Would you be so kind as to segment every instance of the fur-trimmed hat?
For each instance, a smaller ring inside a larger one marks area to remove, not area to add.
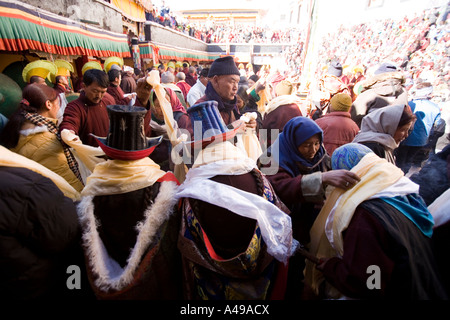
[[[350,109],[352,105],[352,100],[351,96],[345,93],[337,93],[330,99],[331,109],[334,111],[341,111],[348,112]]]
[[[240,73],[232,56],[226,56],[217,59],[213,62],[210,68],[208,75],[211,78],[216,75],[230,75],[232,74],[240,76]]]

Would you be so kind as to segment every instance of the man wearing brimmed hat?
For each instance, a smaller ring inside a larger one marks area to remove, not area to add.
[[[359,131],[359,128],[353,120],[351,119],[349,111],[352,105],[352,100],[351,96],[345,93],[338,93],[331,98],[330,103],[330,112],[322,117],[315,120],[317,124],[323,131],[323,144],[329,156],[331,156],[334,150],[340,146],[353,141],[354,138]]]
[[[177,299],[181,298],[181,262],[176,240],[179,230],[179,215],[175,193],[179,183],[172,173],[163,171],[149,156],[161,141],[162,137],[146,138],[144,132],[144,120],[147,110],[142,107],[111,105],[107,107],[109,117],[109,130],[105,137],[94,136],[109,160],[97,164],[81,194],[81,200],[77,208],[83,235],[83,246],[86,258],[86,263],[90,283],[97,298],[122,300]]]
[[[218,103],[212,100],[199,103],[189,108],[188,113],[194,126],[194,139],[183,144],[192,152],[193,165],[187,173],[185,180],[178,190],[176,197],[182,200],[182,220],[178,243],[183,261],[183,273],[184,299],[191,299],[283,299],[286,279],[283,275],[286,267],[280,262],[286,262],[291,253],[293,242],[290,225],[290,218],[286,213],[284,205],[279,201],[270,184],[256,167],[256,163],[230,142],[244,123],[240,121],[234,122],[232,130],[226,126],[217,107]],[[273,290],[277,287],[282,290]]]
[[[205,95],[196,102],[197,103],[213,100],[217,102],[219,111],[226,125],[227,125],[240,118],[241,115],[236,105],[237,100],[236,97],[240,77],[240,73],[232,56],[224,56],[226,57],[219,58],[214,61],[211,66],[208,75],[209,81],[206,87]],[[256,121],[253,120],[246,125],[256,129]]]

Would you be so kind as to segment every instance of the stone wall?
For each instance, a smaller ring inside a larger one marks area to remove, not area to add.
[[[204,42],[189,36],[177,31],[153,22],[148,21],[145,25],[145,33],[146,41],[152,41],[161,44],[165,44],[182,48],[188,48],[194,50],[203,51],[207,52],[207,44]]]
[[[23,0],[23,2],[42,9],[76,21],[87,22],[94,22],[90,25],[106,30],[119,33],[123,33],[122,18],[122,14],[107,2],[100,0],[54,0],[50,1],[34,0]]]

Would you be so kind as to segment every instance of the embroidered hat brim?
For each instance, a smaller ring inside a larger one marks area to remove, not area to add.
[[[191,147],[195,149],[199,149],[202,148],[202,149],[213,143],[216,143],[226,141],[231,139],[235,137],[239,130],[244,128],[243,127],[245,126],[245,122],[241,120],[237,120],[235,121],[228,126],[232,127],[227,131],[207,138],[200,140],[194,140],[185,142],[186,147]]]

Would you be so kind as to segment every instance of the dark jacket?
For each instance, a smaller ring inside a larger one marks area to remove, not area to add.
[[[420,186],[419,193],[422,197],[428,206],[450,187],[450,145],[447,145],[443,150],[438,153],[431,156],[418,173],[414,174],[409,178]]]
[[[83,261],[78,259],[76,254],[81,235],[75,206],[72,200],[66,197],[50,179],[25,168],[17,168],[0,166],[0,232],[1,236],[0,247],[0,299],[6,299],[23,300],[45,298],[62,298],[68,291],[66,284],[70,274],[66,273],[69,266],[74,265],[82,266]]]
[[[349,225],[343,234],[344,244],[344,254],[342,258],[334,257],[326,262],[323,273],[325,277],[335,288],[348,297],[360,299],[430,300],[448,299],[438,271],[430,239],[423,235],[414,223],[396,209],[380,199],[366,200],[358,206]],[[376,266],[379,271],[380,287],[376,289],[368,287],[369,279],[372,273],[368,272],[369,266]]]

